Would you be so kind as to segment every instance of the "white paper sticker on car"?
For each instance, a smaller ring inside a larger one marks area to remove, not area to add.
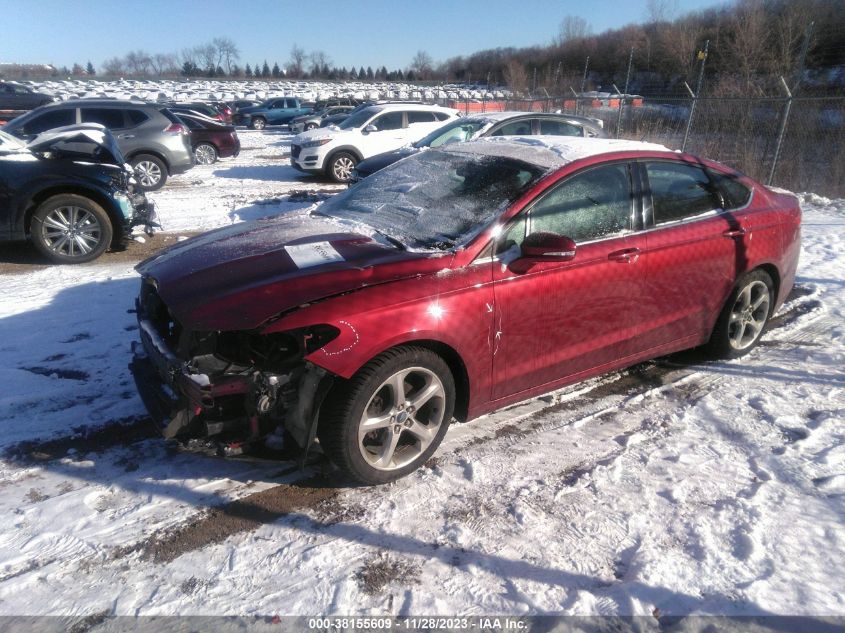
[[[298,268],[305,268],[327,263],[338,261],[344,261],[344,259],[334,248],[330,243],[325,241],[305,244],[285,246],[285,250],[294,262]]]

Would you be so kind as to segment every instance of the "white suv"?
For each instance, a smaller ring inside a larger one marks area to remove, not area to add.
[[[311,173],[324,173],[337,182],[347,182],[355,165],[362,160],[381,153],[394,150],[419,140],[448,121],[460,116],[457,110],[431,105],[392,104],[370,106],[350,116],[336,127],[320,128],[304,132],[293,138],[291,148],[291,164],[298,169]]]

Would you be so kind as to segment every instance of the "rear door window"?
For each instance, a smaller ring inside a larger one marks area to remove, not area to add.
[[[578,137],[583,136],[583,129],[580,127],[564,121],[548,120],[540,119],[540,134],[545,135],[575,136]]]
[[[389,112],[382,115],[373,121],[373,124],[377,127],[378,131],[397,130],[403,128],[403,112],[399,111]]]
[[[658,225],[681,220],[715,210],[721,206],[707,173],[701,168],[694,165],[666,161],[645,163],[652,196],[654,223]]]
[[[433,112],[413,111],[408,111],[408,121],[409,125],[417,123],[431,123],[436,121],[436,119]]]
[[[130,127],[134,127],[143,123],[149,119],[148,115],[143,112],[139,110],[128,110],[126,113],[129,121]]]
[[[509,136],[513,135],[522,136],[532,135],[531,119],[525,119],[504,124],[504,125],[491,134],[494,136]]]
[[[97,123],[103,125],[110,130],[119,129],[126,127],[125,119],[123,110],[111,108],[81,108],[81,121],[87,123]]]
[[[25,124],[25,133],[30,134],[37,134],[55,128],[76,124],[76,111],[74,107],[69,109],[53,110],[44,113],[34,118]]]

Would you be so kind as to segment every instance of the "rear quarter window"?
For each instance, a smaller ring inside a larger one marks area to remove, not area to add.
[[[734,176],[714,171],[709,171],[710,175],[715,185],[723,195],[726,209],[736,209],[745,206],[751,198],[751,190],[743,184]]]
[[[134,127],[143,123],[149,119],[148,115],[143,112],[139,110],[128,110],[126,114],[128,118],[130,127]]]
[[[658,225],[681,220],[720,208],[720,204],[707,173],[702,168],[688,164],[665,161],[645,163],[653,202],[654,223]]]

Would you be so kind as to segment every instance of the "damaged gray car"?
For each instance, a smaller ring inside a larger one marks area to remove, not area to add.
[[[59,128],[43,133],[27,144],[0,131],[0,241],[30,241],[52,263],[73,264],[92,261],[109,249],[119,250],[125,247],[134,226],[142,226],[150,236],[157,225],[154,208],[142,192],[136,191],[133,171],[126,163],[111,133],[101,125],[87,124]]]

